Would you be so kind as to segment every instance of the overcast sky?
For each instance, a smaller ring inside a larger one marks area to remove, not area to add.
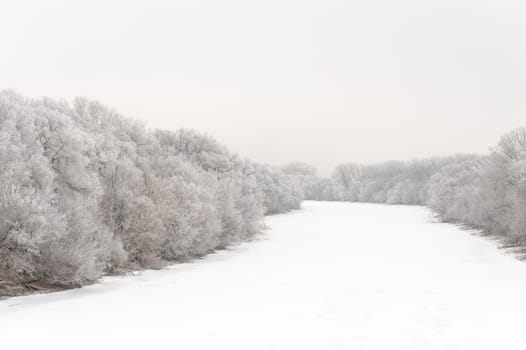
[[[233,151],[257,161],[278,165],[290,161],[305,161],[317,166],[324,175],[337,163],[349,161],[365,163],[464,152],[485,153],[504,132],[526,124],[526,3],[522,0],[340,0],[239,0],[141,1],[5,0],[0,8],[0,89],[9,88],[32,97],[46,96],[70,99],[78,95],[96,99],[128,116],[144,120],[149,127],[176,129],[180,127],[192,128],[213,135]]]

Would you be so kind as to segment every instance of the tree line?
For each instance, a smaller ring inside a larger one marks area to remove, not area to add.
[[[431,208],[443,221],[457,223],[499,236],[512,245],[524,245],[526,241],[526,128],[519,128],[503,136],[488,155],[459,155],[416,160],[406,162],[394,161],[369,165],[362,165],[350,163],[338,165],[330,178],[306,177],[302,183],[305,199],[415,205],[425,205]]]
[[[238,157],[211,137],[183,129],[175,131],[149,130],[140,122],[126,118],[97,102],[79,98],[70,103],[47,99],[28,99],[9,90],[0,93],[0,279],[20,284],[34,282],[65,286],[78,286],[93,282],[106,273],[121,273],[128,270],[160,267],[168,261],[180,261],[199,256],[254,237],[263,227],[262,219],[265,214],[276,214],[299,208],[303,196],[300,184],[294,177],[282,171]]]

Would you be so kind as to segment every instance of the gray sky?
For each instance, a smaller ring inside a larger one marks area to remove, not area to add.
[[[277,165],[290,161],[305,161],[317,166],[323,175],[329,173],[332,166],[344,161],[371,162],[464,152],[486,152],[503,133],[526,123],[526,3],[522,0],[340,0],[267,0],[115,1],[5,0],[0,11],[0,88],[11,88],[27,96],[65,98],[84,96],[99,100],[126,115],[144,120],[149,127],[172,128],[187,127],[211,134],[235,152],[258,161]]]

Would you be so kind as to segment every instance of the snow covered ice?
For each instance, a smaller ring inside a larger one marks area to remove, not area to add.
[[[524,349],[523,320],[526,313],[526,265],[497,249],[495,243],[448,224],[435,223],[430,211],[421,207],[306,201],[301,211],[268,217],[265,222],[269,228],[259,239],[190,263],[176,265],[160,271],[147,271],[134,276],[104,278],[102,283],[65,292],[8,299],[0,302],[0,332],[3,349],[155,349],[159,348],[200,349],[451,349]]]

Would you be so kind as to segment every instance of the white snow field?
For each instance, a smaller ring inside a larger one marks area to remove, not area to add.
[[[260,349],[365,349],[478,349],[525,349],[524,322],[526,318],[526,265],[498,250],[494,242],[475,236],[452,225],[436,223],[428,209],[419,207],[317,202],[304,202],[304,209],[288,214],[268,217],[266,221],[270,229],[256,241],[189,263],[175,265],[162,271],[147,271],[135,276],[105,278],[101,283],[80,289],[51,294],[8,299],[0,302],[0,348],[5,349]]]

